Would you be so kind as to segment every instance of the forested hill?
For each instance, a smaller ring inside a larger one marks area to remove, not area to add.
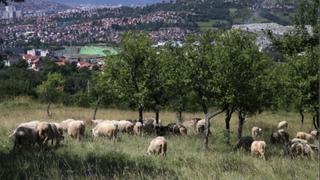
[[[172,3],[160,3],[148,6],[144,8],[144,11],[150,12],[162,10],[167,11],[174,11],[184,13],[189,21],[195,22],[201,28],[215,27],[220,28],[230,28],[233,24],[256,23],[273,22],[284,25],[289,25],[293,23],[294,12],[299,2],[294,0],[200,0],[177,0]]]

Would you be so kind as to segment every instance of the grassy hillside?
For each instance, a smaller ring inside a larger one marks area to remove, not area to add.
[[[202,139],[190,130],[188,137],[168,137],[168,153],[166,158],[145,156],[145,152],[149,143],[153,136],[142,137],[121,135],[118,141],[114,143],[102,138],[92,142],[89,131],[92,127],[86,129],[87,137],[83,142],[77,142],[67,137],[59,149],[52,148],[45,150],[36,149],[32,152],[25,152],[15,153],[11,152],[13,142],[8,137],[12,129],[21,122],[32,120],[45,119],[51,121],[60,121],[67,118],[90,119],[93,109],[88,109],[73,107],[53,106],[54,115],[53,119],[46,119],[45,106],[26,99],[17,100],[0,104],[0,179],[36,179],[40,178],[57,179],[67,178],[74,179],[104,179],[108,178],[121,179],[125,178],[136,179],[269,179],[318,179],[318,161],[312,159],[290,159],[284,152],[281,146],[271,146],[269,142],[269,134],[279,121],[286,119],[289,123],[289,131],[291,136],[300,129],[298,114],[294,113],[279,112],[275,113],[268,112],[249,118],[245,124],[244,134],[248,135],[252,126],[257,125],[263,128],[264,132],[263,138],[267,141],[268,146],[267,153],[267,161],[253,158],[246,152],[242,151],[234,152],[231,147],[225,143],[223,126],[224,128],[223,115],[219,116],[212,121],[212,128],[213,134],[210,138],[210,149],[205,152],[201,147]],[[105,109],[98,112],[98,118],[111,119],[118,119],[137,118],[137,112],[111,109]],[[175,121],[175,113],[169,112],[162,112],[161,117],[164,124]],[[232,119],[232,144],[235,144],[237,119]],[[312,127],[310,118],[308,116],[303,130],[308,130]],[[185,113],[185,119],[197,116],[202,116],[202,113]],[[153,113],[145,113],[150,117]]]

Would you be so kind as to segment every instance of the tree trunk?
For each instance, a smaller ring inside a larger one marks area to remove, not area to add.
[[[300,109],[299,112],[301,119],[301,129],[303,127],[304,121],[304,114],[302,109]]]
[[[319,129],[320,127],[320,119],[319,112],[316,112],[316,115],[313,116],[313,124],[315,129]]]
[[[139,109],[139,123],[140,121],[143,125],[143,109],[141,106]]]
[[[51,111],[50,113],[51,102],[49,102],[47,108],[47,113],[48,117],[51,117],[52,115]]]
[[[205,130],[204,134],[205,132],[204,143],[204,148],[207,149],[208,149],[208,140],[210,132],[210,124],[208,116],[208,113],[206,113],[205,116]]]
[[[159,110],[157,110],[159,109],[155,110],[155,114],[156,124],[159,124]]]
[[[182,111],[180,109],[178,112],[178,122],[181,123],[182,123]]]
[[[204,103],[202,103],[203,113],[204,111],[205,117],[205,124],[204,139],[204,149],[208,149],[208,141],[210,129],[210,124],[209,119],[208,108],[206,104]]]
[[[239,112],[239,117],[238,132],[238,138],[239,140],[242,136],[243,127],[245,120],[245,114],[241,112]]]
[[[229,145],[230,141],[230,123],[233,111],[228,108],[227,107],[225,120],[226,136],[227,142]]]
[[[96,105],[94,111],[93,118],[91,119],[95,120],[96,119],[96,115],[100,104],[101,103],[101,99],[99,98],[96,103]]]

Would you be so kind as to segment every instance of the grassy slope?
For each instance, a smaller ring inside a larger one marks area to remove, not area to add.
[[[284,156],[281,147],[268,146],[268,161],[251,158],[245,151],[233,152],[230,147],[224,143],[223,116],[217,117],[212,123],[213,135],[210,139],[210,151],[204,152],[201,148],[202,139],[191,132],[188,137],[168,137],[168,154],[166,158],[150,157],[143,156],[152,137],[133,137],[122,135],[118,142],[114,143],[102,138],[93,142],[89,136],[89,128],[87,128],[88,138],[79,143],[67,138],[60,149],[51,148],[47,150],[37,150],[36,153],[31,152],[15,153],[10,152],[13,142],[7,137],[11,129],[21,122],[36,119],[46,119],[45,106],[23,99],[16,102],[5,103],[0,105],[0,179],[24,178],[31,179],[40,178],[61,179],[61,176],[73,179],[79,178],[83,179],[110,178],[121,179],[125,178],[136,179],[269,179],[317,179],[318,161],[308,159],[297,159],[291,160],[288,156]],[[300,129],[298,115],[294,113],[279,112],[275,114],[268,112],[248,119],[245,125],[244,134],[249,134],[252,126],[257,125],[261,127],[266,131],[263,138],[268,142],[270,132],[281,119],[289,121],[289,127],[291,136]],[[92,113],[91,109],[57,106],[53,108],[54,116],[53,121],[59,121],[70,117],[82,119],[88,119]],[[106,109],[99,111],[98,118],[115,119],[137,118],[137,112]],[[166,123],[175,120],[175,114],[170,112],[161,113],[161,119]],[[232,121],[232,143],[235,143],[236,121],[235,117]],[[304,130],[309,130],[312,126],[308,117]],[[186,118],[202,115],[201,114],[185,114]],[[146,116],[152,116],[148,112]]]

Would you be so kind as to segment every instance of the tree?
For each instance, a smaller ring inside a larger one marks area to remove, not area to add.
[[[103,73],[106,73],[105,77],[100,80],[106,81],[110,81],[113,85],[114,90],[119,98],[128,103],[131,108],[137,108],[139,112],[139,119],[142,123],[143,119],[143,110],[145,109],[148,90],[146,86],[147,76],[147,63],[152,58],[152,43],[149,37],[145,34],[141,33],[128,32],[123,35],[120,45],[121,50],[119,54],[115,56],[111,59],[107,59],[105,68],[103,69]]]
[[[303,126],[304,115],[304,111],[309,111],[313,114],[313,118],[314,124],[318,124],[319,106],[318,98],[319,96],[318,86],[319,82],[319,74],[320,60],[319,47],[315,47],[307,50],[304,54],[297,55],[288,57],[288,61],[287,63],[290,71],[291,81],[290,80],[292,91],[294,91],[295,99],[294,104],[295,102],[295,107],[299,112],[301,116],[301,126]]]
[[[189,76],[191,88],[195,93],[197,97],[198,102],[202,108],[203,112],[205,115],[205,126],[204,147],[208,149],[208,139],[210,131],[210,119],[219,114],[225,110],[219,110],[218,112],[211,114],[209,112],[209,108],[216,99],[217,96],[216,81],[213,79],[216,78],[215,73],[215,63],[213,58],[213,49],[214,45],[215,33],[211,31],[207,31],[209,32],[204,33],[199,36],[191,36],[187,38],[186,45],[186,51],[187,67],[188,67],[187,71]]]
[[[42,82],[42,84],[37,87],[37,91],[39,96],[46,102],[48,103],[47,110],[47,114],[50,118],[52,116],[52,112],[51,114],[50,109],[51,104],[57,102],[61,96],[63,92],[64,80],[61,74],[55,73],[49,73],[48,76],[47,80]]]
[[[217,93],[216,98],[218,108],[226,110],[226,116],[225,121],[228,135],[230,131],[230,120],[232,115],[236,110],[238,113],[239,120],[238,131],[238,138],[241,138],[242,134],[243,125],[247,116],[263,111],[266,108],[272,106],[273,94],[271,94],[273,88],[270,83],[270,71],[273,66],[273,62],[265,57],[259,50],[255,43],[255,37],[240,31],[232,30],[230,31],[222,32],[216,37],[214,49],[213,48],[215,67],[215,76],[214,80],[216,85]]]
[[[114,93],[114,88],[111,80],[110,74],[102,72],[101,72],[95,76],[94,77],[92,83],[93,81],[92,89],[91,87],[89,95],[93,98],[94,104],[94,111],[92,119],[95,120],[98,109],[102,102],[103,103],[104,101],[104,104],[109,104],[115,100],[117,98],[115,92]]]
[[[290,102],[294,104],[296,110],[298,110],[301,117],[301,126],[303,125],[304,119],[304,111],[311,111],[314,115],[313,120],[315,125],[319,123],[319,109],[317,108],[319,93],[317,90],[319,82],[319,74],[318,70],[319,64],[319,55],[317,54],[320,43],[320,23],[319,19],[320,15],[320,0],[302,0],[300,3],[295,16],[295,29],[282,37],[276,38],[271,35],[274,47],[285,55],[284,62],[289,69],[289,74],[291,78],[288,82],[289,82],[288,90],[292,92],[294,101]],[[312,29],[311,28],[312,34],[307,30],[306,25],[311,25]]]
[[[155,118],[157,125],[159,122],[160,110],[166,105],[169,100],[168,91],[169,93],[168,78],[168,73],[166,70],[167,57],[166,56],[167,54],[164,48],[152,48],[150,52],[150,56],[151,58],[147,61],[146,62],[146,83],[145,85],[147,89],[146,94],[146,106],[151,109],[155,112]]]
[[[186,108],[188,101],[190,101],[190,90],[191,92],[190,84],[190,80],[188,76],[188,72],[187,63],[185,56],[185,51],[183,47],[180,47],[170,42],[165,48],[163,53],[165,60],[163,65],[166,73],[164,75],[167,80],[167,88],[171,90],[167,92],[170,100],[170,104],[173,109],[178,113],[178,121],[181,122],[183,118],[182,117],[182,113]]]

